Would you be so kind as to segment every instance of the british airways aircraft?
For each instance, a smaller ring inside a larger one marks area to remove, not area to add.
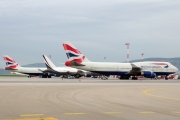
[[[149,78],[154,78],[159,75],[165,75],[167,80],[168,78],[167,76],[174,73],[178,71],[178,69],[170,63],[168,62],[141,62],[127,63],[109,62],[92,62],[87,59],[77,48],[73,46],[70,42],[66,41],[67,42],[63,42],[63,46],[65,51],[68,58],[68,59],[65,63],[66,66],[75,67],[73,68],[81,69],[93,72],[98,73],[102,75],[119,75],[120,77],[120,79],[129,79],[132,75],[132,79],[137,79],[136,75],[137,76],[143,76]]]
[[[44,70],[48,69],[46,68],[36,68],[26,67],[22,67],[14,60],[8,56],[6,55],[3,56],[3,57],[6,64],[5,70],[9,70],[16,73],[21,74],[25,74],[29,76],[27,77],[36,76],[42,76],[42,78],[52,78],[50,77],[55,75],[52,73],[48,74],[50,73],[40,71],[39,69]]]

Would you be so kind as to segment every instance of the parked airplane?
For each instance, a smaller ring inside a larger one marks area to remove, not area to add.
[[[78,78],[82,76],[91,77],[93,74],[94,76],[94,74],[88,71],[78,69],[70,67],[56,67],[49,58],[45,55],[43,55],[43,56],[45,63],[46,67],[47,65],[47,70],[44,71],[50,72],[55,74],[59,74],[65,76],[63,77],[71,76],[75,76],[73,77]],[[43,69],[42,71],[44,72]]]
[[[16,73],[21,74],[25,74],[29,76],[27,77],[37,76],[41,76],[43,78],[52,78],[50,77],[55,75],[52,73],[43,72],[39,70],[39,68],[23,67],[21,67],[17,62],[8,56],[6,55],[4,56],[3,57],[6,64],[5,70],[9,70]],[[41,70],[45,70],[48,68],[41,68]]]
[[[170,63],[168,62],[144,62],[126,63],[107,62],[92,62],[87,59],[80,51],[69,42],[65,41],[67,42],[63,42],[63,46],[65,51],[68,58],[68,59],[65,64],[67,66],[73,67],[79,69],[81,69],[89,71],[98,73],[104,75],[119,75],[120,77],[120,79],[128,79],[132,76],[133,76],[132,79],[137,79],[136,75],[137,76],[143,76],[149,78],[154,78],[158,75],[166,75],[166,79],[168,79],[167,75],[172,74],[178,71],[178,69]]]

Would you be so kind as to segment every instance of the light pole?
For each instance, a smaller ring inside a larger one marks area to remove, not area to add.
[[[126,43],[125,45],[127,46],[127,62],[129,62],[129,47],[130,43]]]
[[[142,63],[144,61],[144,57],[143,59],[144,53],[140,54],[142,55]]]
[[[50,60],[51,59],[51,55],[49,55]]]
[[[104,57],[104,63],[106,58],[107,57]]]

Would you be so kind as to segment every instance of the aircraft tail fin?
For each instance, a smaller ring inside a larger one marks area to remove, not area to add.
[[[73,65],[78,66],[84,66],[83,63],[84,62],[90,62],[76,47],[69,42],[68,41],[64,41],[66,42],[63,42],[63,46],[65,51],[68,58],[68,61],[65,62],[66,66],[75,66]]]
[[[7,55],[4,55],[3,57],[6,64],[6,65],[5,69],[8,70],[16,70],[18,67],[22,67],[16,62],[14,61],[16,60],[14,60]]]
[[[43,58],[45,62],[45,66],[46,65],[48,69],[52,69],[56,67],[50,59],[45,55],[43,55]]]

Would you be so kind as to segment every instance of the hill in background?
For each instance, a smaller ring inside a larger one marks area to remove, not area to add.
[[[46,68],[46,67],[45,63],[33,63],[35,64],[30,64],[24,65],[21,67],[35,67]]]
[[[0,68],[0,73],[1,75],[4,74],[2,75],[11,74],[11,72],[3,69],[4,68]]]
[[[175,66],[180,70],[180,57],[176,58],[145,58],[144,61],[160,61],[169,62]],[[35,63],[33,64],[24,65],[21,67],[40,67],[38,68],[46,67],[44,63]],[[2,68],[0,70],[0,74],[10,74],[10,71],[7,71]],[[130,61],[130,63],[135,62],[139,62],[143,60],[139,59],[138,60],[134,60]]]

